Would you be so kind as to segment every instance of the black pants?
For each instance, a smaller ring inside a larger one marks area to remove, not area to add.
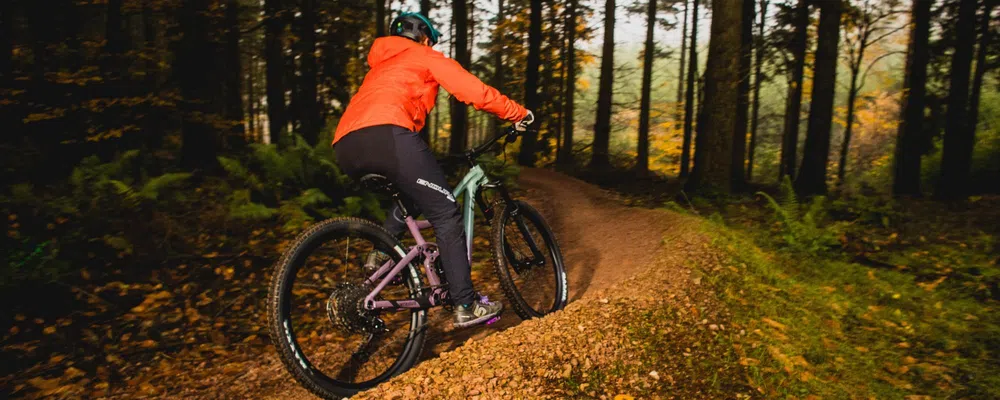
[[[437,243],[446,277],[449,283],[449,293],[455,304],[468,304],[474,300],[474,294],[461,213],[442,169],[426,144],[417,133],[395,125],[381,125],[361,129],[348,134],[335,144],[335,150],[339,164],[345,173],[356,180],[368,173],[384,175],[404,194],[411,199],[434,227]],[[399,209],[394,205],[384,225],[390,233],[397,235],[407,230]]]

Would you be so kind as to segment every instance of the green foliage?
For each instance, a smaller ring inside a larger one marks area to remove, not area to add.
[[[5,247],[9,246],[14,250],[6,254],[6,266],[0,279],[5,285],[26,279],[53,279],[70,272],[74,263],[61,257],[79,257],[81,250],[94,257],[101,255],[119,259],[136,254],[141,246],[147,246],[151,240],[148,234],[140,237],[132,236],[157,220],[151,213],[156,210],[170,207],[174,199],[181,197],[182,189],[191,177],[190,173],[175,172],[147,178],[138,165],[139,151],[126,151],[111,162],[103,163],[95,156],[86,157],[75,167],[65,183],[46,187],[38,187],[25,183],[11,185],[9,193],[0,194],[0,209],[25,218],[22,229],[10,232]]]
[[[126,183],[118,180],[106,180],[104,182],[112,187],[120,195],[125,199],[131,202],[151,201],[155,201],[167,190],[181,186],[191,175],[190,173],[167,173],[150,179],[137,189],[130,186]]]
[[[258,190],[263,190],[263,185],[254,173],[252,173],[248,170],[237,160],[223,156],[219,156],[217,159],[224,170],[231,176],[244,182],[249,189]]]
[[[360,215],[364,213],[370,213],[375,219],[380,221],[386,219],[386,213],[380,206],[378,199],[370,193],[366,193],[359,196],[353,196],[344,198],[344,204],[337,209],[337,213],[343,215]]]
[[[668,201],[664,203],[663,207],[668,210],[678,213],[683,214],[690,214],[690,210],[681,205],[674,201]]]
[[[64,271],[66,264],[54,261],[59,254],[58,250],[51,241],[36,242],[28,238],[24,238],[8,244],[5,256],[6,262],[0,276],[0,288],[6,288],[25,280],[46,280],[55,278]]]
[[[815,255],[839,244],[838,237],[842,223],[822,225],[826,218],[825,197],[821,196],[814,197],[804,214],[800,212],[801,206],[793,188],[790,179],[786,176],[780,187],[779,199],[776,199],[765,193],[761,192],[756,193],[765,198],[775,214],[775,218],[780,225],[782,240],[789,246]]]
[[[138,190],[139,197],[149,200],[157,200],[166,190],[178,187],[191,177],[191,173],[169,173],[150,179]]]
[[[771,235],[765,231],[735,232],[722,228],[711,228],[718,246],[728,254],[727,267],[705,275],[734,316],[733,325],[748,334],[734,340],[744,352],[740,363],[747,366],[749,381],[769,398],[801,397],[838,398],[901,398],[915,394],[936,398],[997,398],[1000,394],[997,341],[1000,336],[1000,319],[994,311],[995,301],[978,299],[969,289],[973,281],[952,282],[953,273],[946,279],[931,280],[915,279],[910,271],[898,269],[872,269],[859,264],[818,257],[804,264],[800,252],[781,252],[756,246],[747,234]],[[974,265],[987,266],[991,261],[978,257]],[[971,256],[979,250],[950,250]],[[913,253],[911,248],[897,253]]]
[[[285,148],[264,144],[252,144],[248,153],[242,160],[226,157],[218,157],[219,163],[227,173],[242,189],[235,190],[229,200],[229,218],[247,221],[262,221],[275,217],[281,220],[285,231],[294,232],[302,229],[304,225],[319,218],[328,218],[339,215],[366,215],[376,218],[384,218],[384,214],[377,199],[370,195],[356,193],[350,186],[350,180],[335,163],[332,147],[323,141],[313,148],[298,136],[292,136]]]
[[[839,215],[839,219],[853,221],[869,225],[877,225],[883,228],[889,228],[894,220],[900,219],[900,214],[895,208],[895,203],[890,199],[885,199],[874,196],[860,196],[847,199],[839,199],[833,202],[831,206],[831,212]]]
[[[260,221],[268,219],[276,215],[277,210],[257,203],[253,203],[250,199],[250,190],[234,190],[230,196],[229,209],[229,216],[231,219],[248,221]]]

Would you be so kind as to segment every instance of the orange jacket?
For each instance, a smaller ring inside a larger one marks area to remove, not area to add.
[[[424,126],[426,116],[433,107],[440,85],[460,101],[510,121],[518,121],[527,116],[527,109],[482,82],[456,62],[430,47],[400,36],[389,36],[376,39],[368,55],[368,63],[370,68],[358,92],[354,95],[341,118],[336,130],[333,144],[349,133],[367,127],[386,124],[397,125],[417,132]]]

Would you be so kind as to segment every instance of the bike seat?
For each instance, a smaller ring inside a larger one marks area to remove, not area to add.
[[[390,180],[384,176],[377,174],[366,174],[360,179],[360,183],[369,190],[373,192],[381,193],[390,195],[394,195],[398,193],[398,191]]]

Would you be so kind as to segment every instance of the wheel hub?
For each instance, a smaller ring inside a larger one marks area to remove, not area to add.
[[[364,285],[357,285],[349,283],[339,283],[333,290],[327,301],[327,313],[330,320],[335,326],[349,333],[365,333],[372,334],[386,332],[385,322],[378,316],[378,311],[369,310],[364,307],[365,297],[371,292],[371,288]]]

